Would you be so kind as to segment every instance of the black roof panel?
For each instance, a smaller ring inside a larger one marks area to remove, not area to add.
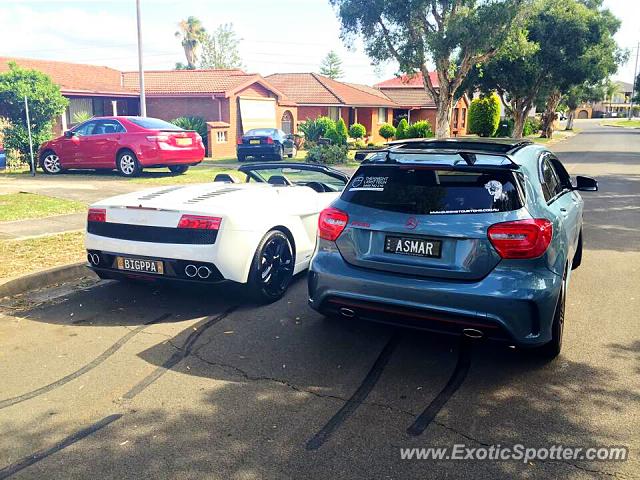
[[[431,150],[437,149],[446,150],[469,150],[477,152],[482,152],[504,154],[512,153],[524,146],[532,144],[532,142],[528,140],[505,138],[489,138],[485,139],[467,138],[461,138],[459,139],[446,139],[442,140],[430,139],[412,139],[398,140],[390,142],[386,145],[394,149]]]

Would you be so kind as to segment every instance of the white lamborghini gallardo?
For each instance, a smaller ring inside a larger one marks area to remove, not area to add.
[[[89,266],[102,278],[120,279],[125,278],[206,283],[229,281],[247,284],[252,294],[262,301],[275,301],[284,294],[294,274],[307,269],[314,249],[319,213],[338,196],[348,181],[348,176],[337,170],[320,165],[293,163],[263,163],[242,166],[237,171],[247,178],[240,183],[228,174],[218,175],[212,183],[152,188],[103,200],[91,205],[88,214],[86,245]]]

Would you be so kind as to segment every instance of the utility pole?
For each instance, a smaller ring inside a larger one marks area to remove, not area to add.
[[[630,107],[628,116],[629,121],[632,117],[633,113],[634,102],[634,98],[636,94],[636,83],[638,76],[638,63],[640,52],[640,42],[638,42],[636,49],[636,58],[635,62],[634,75],[632,81],[632,91],[630,103]]]
[[[140,0],[136,0],[137,24],[138,46],[139,79],[140,97],[140,114],[142,117],[146,117],[146,104],[145,87],[144,78],[143,63],[142,44],[141,21],[141,15]]]

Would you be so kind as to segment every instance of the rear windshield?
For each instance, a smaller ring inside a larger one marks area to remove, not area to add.
[[[133,118],[129,117],[128,120],[137,125],[143,128],[154,130],[162,130],[183,131],[183,129],[173,124],[160,119],[151,118],[145,117],[137,117]]]
[[[395,166],[378,166],[370,165],[360,167],[341,195],[342,200],[356,204],[388,211],[412,214],[463,214],[510,211],[521,208],[522,204],[512,171],[479,171],[435,169],[407,165]]]
[[[263,128],[259,129],[252,129],[246,132],[245,135],[248,136],[267,136],[274,135],[278,132],[277,131],[276,129],[272,129]]]

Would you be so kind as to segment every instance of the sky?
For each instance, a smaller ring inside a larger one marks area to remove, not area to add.
[[[344,76],[341,80],[370,84],[392,77],[398,66],[391,62],[374,69],[359,42],[347,48],[340,38],[340,24],[328,0],[280,0],[268,2],[263,0],[141,0],[142,7],[144,59],[145,69],[170,69],[179,61],[185,61],[180,41],[174,35],[179,21],[191,15],[198,17],[206,28],[213,30],[218,24],[231,23],[241,40],[240,52],[247,71],[266,75],[276,72],[302,72],[317,71],[323,57],[331,50],[335,50],[343,61]],[[0,56],[27,57],[104,65],[123,70],[137,70],[137,54],[135,0],[1,0],[0,5]],[[636,45],[640,38],[640,0],[605,0],[605,4],[624,22],[616,38],[621,47],[632,49],[630,61],[620,68],[614,78],[631,82],[635,61]]]

